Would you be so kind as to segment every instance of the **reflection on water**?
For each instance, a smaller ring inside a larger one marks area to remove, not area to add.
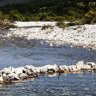
[[[18,96],[16,95],[21,96],[95,96],[96,94],[96,73],[86,72],[82,74],[68,74],[66,75],[64,74],[51,77],[47,76],[43,76],[37,77],[34,81],[30,80],[26,81],[27,82],[18,83],[14,84],[1,87],[0,88],[0,96]]]

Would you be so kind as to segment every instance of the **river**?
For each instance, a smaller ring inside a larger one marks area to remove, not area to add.
[[[46,76],[40,76],[34,79],[27,80],[23,82],[11,84],[9,85],[0,85],[0,96],[46,96],[44,95],[49,96],[95,96],[96,94],[96,73],[94,72],[83,72],[85,73],[73,74],[54,74],[53,76],[49,76],[45,75]],[[96,62],[96,51],[88,50],[87,48],[83,48],[66,46],[51,47],[45,46],[47,47],[41,46],[30,46],[32,47],[24,46],[18,46],[20,45],[13,42],[9,42],[9,44],[6,39],[5,41],[1,44],[0,45],[0,69],[11,66],[16,67],[27,65],[42,66],[48,64],[67,65],[75,64],[79,61],[81,60],[88,61]],[[0,38],[1,42],[0,40],[1,43],[3,39],[1,38]],[[5,44],[5,42],[6,40],[7,44]],[[21,42],[16,42],[19,43]]]

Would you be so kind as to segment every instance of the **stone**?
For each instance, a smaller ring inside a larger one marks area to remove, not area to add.
[[[60,65],[62,66],[59,66],[61,72],[68,71],[69,71],[69,70],[68,66],[64,65]]]
[[[77,62],[76,66],[78,70],[81,70],[82,69],[84,65],[84,61],[81,61]]]
[[[90,65],[92,69],[93,68],[96,66],[96,64],[93,62],[87,62],[87,65]]]
[[[68,66],[70,72],[74,72],[78,71],[77,67],[75,66],[77,65],[72,65]]]
[[[90,65],[85,65],[84,63],[83,70],[91,70],[92,69]]]

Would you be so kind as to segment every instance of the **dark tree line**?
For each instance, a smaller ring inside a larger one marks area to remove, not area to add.
[[[16,20],[28,21],[29,20],[57,20],[55,21],[60,20],[58,21],[65,20],[72,21],[77,20],[81,22],[82,21],[84,21],[86,23],[95,23],[96,21],[96,1],[94,0],[31,0],[30,2],[21,4],[7,5],[3,7],[0,7],[0,18],[3,19]]]

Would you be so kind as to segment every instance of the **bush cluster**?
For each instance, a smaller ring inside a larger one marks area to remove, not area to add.
[[[96,1],[92,0],[31,0],[30,2],[21,4],[8,5],[0,7],[0,19],[5,20],[3,19],[7,19],[13,21],[18,21],[16,20],[22,21],[67,21],[74,22],[79,21],[80,24],[88,23],[86,24],[92,23],[96,23]],[[63,26],[61,27],[67,26],[63,24]],[[70,24],[68,25],[72,25],[74,24]],[[61,22],[58,24],[60,25]]]

